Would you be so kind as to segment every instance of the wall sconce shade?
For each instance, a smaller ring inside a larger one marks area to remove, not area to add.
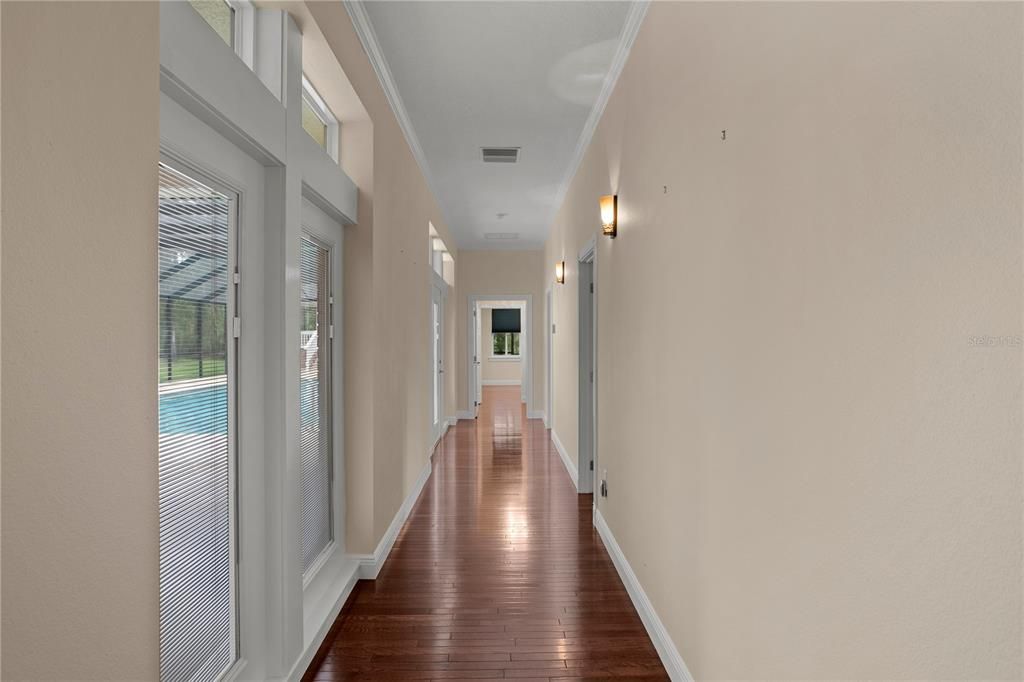
[[[611,238],[615,238],[617,233],[617,195],[605,195],[600,198],[600,205],[601,217],[603,228],[603,234]]]
[[[560,284],[564,284],[565,280],[565,261],[560,261],[555,263],[555,279],[556,283]]]

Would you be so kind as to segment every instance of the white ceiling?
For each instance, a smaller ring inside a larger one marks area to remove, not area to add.
[[[354,14],[360,34],[431,186],[460,249],[541,249],[570,177],[576,168],[643,14],[633,3],[597,1],[543,2],[498,1],[494,2],[363,2]],[[483,164],[480,151],[483,146],[521,147],[517,164]],[[518,239],[486,239],[488,233],[517,233]],[[360,15],[368,25],[358,26]]]

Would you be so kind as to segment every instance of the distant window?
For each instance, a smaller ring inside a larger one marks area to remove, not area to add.
[[[500,332],[492,334],[492,357],[497,357],[516,358],[520,357],[520,333],[516,332]]]
[[[339,125],[337,120],[328,108],[323,100],[307,78],[303,75],[302,110],[302,126],[314,141],[325,150],[333,160],[338,161],[338,139]]]
[[[235,47],[235,10],[224,0],[189,0],[190,4],[204,20],[208,23],[227,45]]]

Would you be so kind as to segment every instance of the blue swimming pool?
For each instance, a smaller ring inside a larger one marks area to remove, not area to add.
[[[202,387],[165,394],[159,398],[159,421],[161,434],[227,434],[227,385]],[[302,421],[307,424],[315,422],[319,397],[315,389],[316,379],[303,379],[299,394]]]
[[[220,386],[206,387],[166,394],[159,398],[160,434],[227,434],[227,385]]]

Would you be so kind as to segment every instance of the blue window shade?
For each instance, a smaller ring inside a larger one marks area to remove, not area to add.
[[[520,309],[516,308],[508,309],[503,309],[497,308],[492,310],[492,333],[519,333],[521,330]]]

